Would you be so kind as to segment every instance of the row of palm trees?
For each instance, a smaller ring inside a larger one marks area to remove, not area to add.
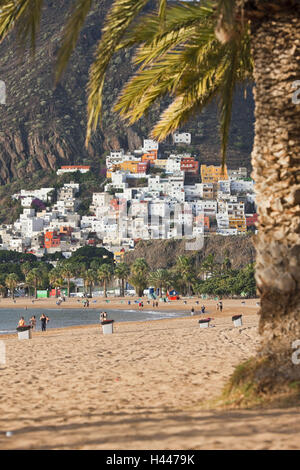
[[[8,274],[0,283],[0,288],[3,294],[8,288],[13,298],[15,289],[21,285],[34,290],[34,296],[37,297],[37,290],[42,287],[52,287],[57,291],[63,287],[67,287],[67,294],[69,298],[73,279],[77,277],[83,279],[85,291],[91,295],[94,286],[99,285],[103,286],[103,295],[107,298],[107,289],[110,282],[114,279],[119,280],[121,297],[125,297],[125,286],[128,281],[134,287],[138,295],[142,297],[144,289],[150,286],[156,288],[160,297],[163,292],[174,288],[183,294],[190,295],[195,291],[195,286],[199,280],[205,278],[206,274],[213,275],[228,270],[231,266],[229,259],[225,257],[222,263],[217,263],[213,255],[208,255],[197,269],[194,261],[191,257],[180,255],[171,269],[160,268],[152,271],[144,258],[137,258],[130,266],[124,262],[119,263],[115,266],[107,263],[99,265],[94,264],[87,268],[85,264],[80,264],[67,261],[48,271],[44,265],[32,268],[29,262],[23,263],[21,267],[25,282],[21,281],[16,273]]]
[[[85,291],[91,295],[94,285],[101,285],[103,288],[103,295],[107,298],[107,289],[110,282],[114,279],[119,280],[120,286],[120,295],[125,297],[125,286],[128,281],[135,289],[138,295],[142,296],[145,288],[151,286],[158,290],[158,295],[162,295],[163,290],[169,290],[172,288],[180,289],[181,292],[190,294],[194,281],[197,276],[193,266],[193,261],[190,257],[184,256],[178,256],[175,265],[172,269],[157,269],[152,271],[144,258],[138,258],[133,262],[131,266],[123,262],[119,263],[115,266],[107,263],[87,268],[84,264],[79,264],[67,261],[58,265],[48,272],[44,264],[39,267],[31,267],[30,263],[23,263],[21,268],[25,281],[23,282],[16,273],[9,273],[0,283],[0,288],[3,294],[8,289],[13,299],[15,290],[18,286],[24,286],[29,289],[33,289],[35,298],[37,297],[37,289],[44,287],[50,287],[55,288],[57,292],[63,287],[67,287],[67,295],[70,296],[72,281],[75,277],[82,278],[84,283]]]

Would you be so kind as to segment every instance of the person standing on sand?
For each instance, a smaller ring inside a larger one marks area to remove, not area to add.
[[[30,325],[33,330],[35,330],[36,326],[36,317],[34,314],[30,319]]]
[[[220,312],[222,312],[223,308],[223,304],[221,300],[219,303]]]
[[[191,314],[193,317],[194,313],[194,307],[192,307],[191,310]]]
[[[41,323],[41,327],[42,331],[46,331],[46,326],[49,320],[49,318],[45,316],[45,314],[43,313],[40,318]]]

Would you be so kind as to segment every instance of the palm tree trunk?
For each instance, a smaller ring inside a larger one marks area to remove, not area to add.
[[[125,280],[123,279],[121,279],[121,296],[124,297],[125,295]]]
[[[251,30],[254,65],[254,75],[256,86],[254,92],[256,106],[255,111],[255,140],[252,154],[253,174],[256,185],[256,199],[259,216],[258,235],[256,241],[257,258],[256,263],[256,280],[261,299],[259,332],[262,338],[260,353],[288,366],[284,370],[285,377],[300,377],[300,366],[292,366],[292,342],[300,337],[300,203],[300,106],[293,103],[292,96],[295,91],[292,86],[293,82],[300,78],[300,57],[299,48],[300,26],[300,10],[295,6],[261,18],[252,21]]]
[[[70,279],[68,279],[67,282],[68,296],[69,299],[70,297]]]
[[[106,280],[104,280],[103,285],[104,293],[104,297],[107,298],[107,293]]]

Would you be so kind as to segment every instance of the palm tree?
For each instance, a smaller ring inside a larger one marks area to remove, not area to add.
[[[191,258],[183,255],[179,255],[176,260],[175,271],[179,274],[181,282],[183,286],[187,291],[188,295],[192,294],[191,293],[191,286],[194,280],[195,275],[194,273],[193,262]]]
[[[130,272],[130,268],[126,263],[122,262],[120,264],[119,262],[115,268],[114,273],[117,279],[119,279],[121,282],[121,293],[120,291],[121,297],[124,297],[125,295],[125,281],[129,278]]]
[[[142,296],[144,290],[147,286],[149,270],[149,267],[147,263],[144,258],[137,258],[131,266],[131,275],[129,279],[130,284],[132,284],[135,288],[138,296]]]
[[[58,289],[61,288],[64,283],[64,278],[62,274],[62,271],[60,267],[56,267],[51,270],[49,274],[49,281],[51,286],[55,288],[55,296],[58,297]]]
[[[5,281],[6,277],[4,274],[1,274],[0,277],[0,288],[1,296],[4,297],[6,296],[7,288]]]
[[[155,271],[150,273],[148,278],[149,284],[152,284],[155,288],[159,289],[159,296],[162,296],[162,292],[163,288],[167,288],[170,284],[169,282],[170,278],[170,275],[167,269],[158,269]]]
[[[27,262],[22,263],[21,268],[22,274],[24,275],[25,279],[27,275],[32,268],[32,266],[30,262],[26,261]]]
[[[82,275],[86,289],[89,289],[89,293],[92,297],[92,289],[95,284],[97,277],[97,273],[96,271],[92,269],[88,269],[83,271]]]
[[[103,286],[104,293],[104,297],[107,298],[107,286],[108,282],[112,279],[113,275],[113,269],[111,265],[107,264],[102,264],[98,270],[97,273],[97,277],[99,281]]]
[[[74,264],[69,262],[65,262],[60,266],[61,268],[61,274],[63,277],[67,282],[67,294],[69,298],[70,296],[70,289],[71,279],[75,277],[78,271],[78,268],[74,266]]]
[[[14,299],[14,291],[18,284],[19,280],[17,274],[13,273],[10,274],[9,273],[5,279],[5,284],[7,288],[8,288],[10,292],[10,296]]]
[[[41,271],[37,268],[33,268],[33,269],[29,271],[26,277],[26,283],[29,287],[33,287],[34,289],[34,295],[36,299],[37,297],[37,290],[40,285],[41,285],[42,279],[42,275]]]

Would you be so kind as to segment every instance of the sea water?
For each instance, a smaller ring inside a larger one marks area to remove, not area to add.
[[[105,310],[107,313],[107,319],[112,319],[116,322],[133,321],[141,321],[165,319],[186,316],[190,315],[188,312],[178,311],[162,311],[145,308],[138,310],[129,309],[119,310],[104,308],[90,308],[62,309],[64,308],[50,309],[28,308],[27,310],[24,308],[4,309],[0,309],[0,334],[9,334],[16,333],[16,327],[21,316],[23,316],[27,325],[31,317],[35,314],[37,322],[36,331],[41,330],[40,316],[43,312],[49,319],[47,325],[47,329],[54,328],[60,328],[80,325],[99,324],[100,311]]]

